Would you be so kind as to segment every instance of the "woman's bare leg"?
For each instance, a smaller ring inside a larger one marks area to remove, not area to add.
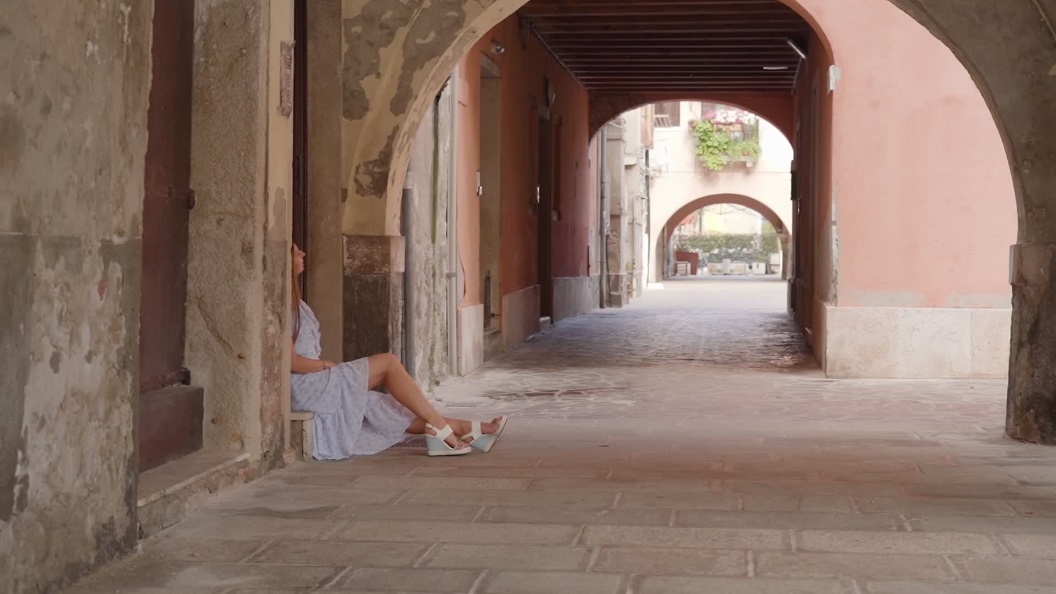
[[[368,356],[369,380],[369,388],[373,389],[382,384],[386,386],[389,392],[395,399],[418,417],[407,430],[412,433],[426,433],[425,422],[442,429],[448,422],[428,400],[424,393],[402,365],[398,358],[389,353]],[[454,434],[445,440],[453,447],[458,447],[461,442],[456,438],[459,434],[458,427],[452,426]],[[410,431],[421,420],[421,431]]]

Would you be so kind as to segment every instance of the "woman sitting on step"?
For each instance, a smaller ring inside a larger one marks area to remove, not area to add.
[[[305,266],[305,253],[294,244],[292,274],[292,329],[293,339],[291,393],[293,409],[314,412],[315,444],[314,458],[324,460],[342,459],[352,456],[378,453],[401,441],[406,433],[425,434],[429,456],[464,455],[475,449],[488,453],[503,430],[508,418],[498,417],[489,422],[484,422],[442,417],[394,354],[385,353],[338,364],[321,359],[319,323],[311,309],[300,297],[300,278]],[[392,395],[372,390],[383,383]]]

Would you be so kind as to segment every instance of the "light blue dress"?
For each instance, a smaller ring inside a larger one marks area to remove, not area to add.
[[[324,371],[306,374],[293,374],[291,381],[291,401],[294,410],[313,412],[315,433],[314,458],[321,460],[336,460],[358,455],[368,455],[380,452],[403,440],[406,429],[416,417],[390,395],[368,389],[369,371],[367,358],[343,363]],[[320,358],[321,352],[319,323],[310,307],[301,300],[300,305],[300,326],[293,350],[299,355],[314,359]]]

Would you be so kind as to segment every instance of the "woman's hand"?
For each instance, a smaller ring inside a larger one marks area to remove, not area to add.
[[[321,372],[336,366],[336,363],[327,360],[304,357],[296,353],[294,346],[291,341],[291,371],[295,374],[307,374]]]

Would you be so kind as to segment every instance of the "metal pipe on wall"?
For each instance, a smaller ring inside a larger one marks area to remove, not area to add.
[[[448,345],[450,374],[458,375],[458,357],[459,347],[458,342],[457,315],[459,299],[458,292],[458,272],[459,268],[457,210],[458,186],[457,182],[459,161],[458,156],[459,108],[459,90],[460,70],[456,67],[448,83],[450,92],[450,164],[447,220],[448,232],[448,264],[447,268],[448,292]]]
[[[598,134],[599,174],[600,178],[599,187],[599,201],[598,214],[599,218],[598,245],[598,252],[600,296],[599,307],[604,308],[608,307],[609,301],[608,291],[609,291],[607,252],[608,252],[608,221],[609,185],[607,159],[607,126],[603,126]]]
[[[402,194],[401,211],[401,225],[405,243],[405,263],[403,292],[404,296],[404,335],[402,359],[405,367],[412,376],[416,378],[415,361],[415,356],[417,345],[416,303],[415,296],[414,270],[415,266],[415,241],[416,227],[414,219],[414,185],[412,179],[414,169],[412,160],[408,167]]]

